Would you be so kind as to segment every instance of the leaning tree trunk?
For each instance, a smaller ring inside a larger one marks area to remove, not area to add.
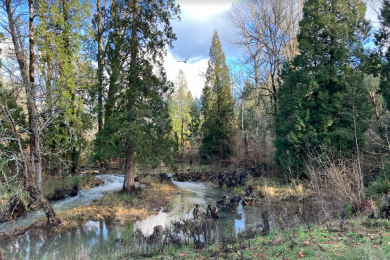
[[[47,219],[46,225],[49,226],[55,226],[61,224],[62,222],[57,216],[50,203],[42,194],[40,190],[35,188],[31,186],[30,185],[27,189],[27,190],[31,195],[33,197],[38,199],[46,215]]]

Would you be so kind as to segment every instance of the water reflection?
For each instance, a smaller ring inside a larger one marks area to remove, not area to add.
[[[71,259],[81,248],[99,255],[106,255],[115,250],[120,250],[120,244],[114,241],[122,236],[120,228],[107,222],[90,222],[60,233],[53,230],[31,230],[25,235],[10,241],[1,242],[0,249],[4,250],[6,259],[41,259],[49,256],[55,259]],[[293,202],[286,202],[270,203],[264,200],[259,207],[248,206],[244,207],[240,205],[236,212],[219,212],[220,218],[217,223],[218,229],[223,233],[226,229],[238,232],[262,224],[261,215],[266,209],[269,213],[270,226],[274,228],[286,228],[303,222],[303,214],[309,214],[311,219],[320,220],[324,218],[319,203],[313,201],[309,203]],[[179,187],[189,192],[184,195],[178,194],[171,197],[172,209],[168,212],[161,211],[156,215],[135,223],[133,227],[141,229],[145,236],[153,233],[153,227],[157,225],[168,227],[174,222],[190,218],[195,204],[202,204],[204,209],[209,204],[215,207],[216,201],[225,196],[234,196],[238,194],[200,183],[182,182],[173,182]],[[105,192],[118,190],[122,188],[123,177],[115,175],[101,175],[100,178],[104,178],[106,184],[102,186],[80,192],[79,197],[52,204],[57,211],[88,204],[104,195]],[[182,170],[192,166],[191,171],[206,171],[210,170],[210,165],[204,166],[199,164],[187,165],[182,165]],[[36,211],[23,218],[30,218],[30,222],[39,215]],[[212,166],[218,171],[222,170],[222,166]],[[17,223],[24,223],[25,219],[21,218]],[[227,171],[231,171],[232,167],[228,167]],[[163,172],[162,167],[158,172]],[[333,205],[328,205],[329,210]]]
[[[65,259],[66,257],[71,258],[83,247],[88,249],[88,251],[104,254],[108,254],[118,247],[118,245],[115,241],[121,234],[120,228],[107,222],[95,222],[91,221],[83,225],[80,225],[75,228],[61,232],[61,233],[55,231],[43,229],[30,231],[25,235],[17,238],[17,239],[4,242],[1,243],[0,248],[4,250],[6,259],[42,259],[49,256],[54,259],[61,258]]]

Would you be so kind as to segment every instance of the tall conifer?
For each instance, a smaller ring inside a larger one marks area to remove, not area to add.
[[[366,9],[364,3],[360,0],[306,0],[304,7],[303,19],[300,23],[301,30],[298,37],[300,54],[293,61],[291,66],[285,66],[282,77],[283,83],[279,90],[278,97],[278,112],[276,118],[276,137],[274,142],[277,149],[275,156],[276,161],[283,166],[301,166],[308,149],[332,149],[337,152],[355,150],[355,126],[358,142],[362,143],[364,131],[367,127],[372,114],[368,112],[369,106],[368,95],[364,92],[363,81],[363,73],[359,70],[360,58],[363,51],[363,44],[369,24],[364,18]]]
[[[124,61],[121,65],[121,70],[115,69],[120,61],[111,63],[110,87],[112,91],[108,98],[109,107],[107,111],[104,128],[97,134],[95,154],[97,159],[104,160],[116,157],[121,157],[125,159],[125,178],[122,190],[127,193],[133,192],[135,186],[134,181],[134,173],[135,163],[156,166],[160,164],[161,160],[168,164],[172,162],[172,156],[175,151],[175,146],[171,136],[172,129],[166,101],[163,97],[172,90],[173,86],[167,79],[163,64],[163,59],[166,53],[166,45],[171,46],[176,37],[172,30],[171,20],[178,19],[179,8],[172,0],[164,1],[132,0],[130,1],[113,1],[110,7],[118,11],[116,7],[121,6],[119,11],[125,14],[131,14],[131,17],[121,16],[116,17],[118,23],[113,23],[110,29],[108,42],[114,46],[118,40],[121,44],[113,48],[108,48],[108,56],[113,56],[120,50],[116,47],[121,46],[119,58]],[[121,38],[117,39],[119,27],[122,31]]]
[[[216,156],[225,159],[229,157],[232,153],[232,139],[235,133],[234,114],[234,102],[231,90],[231,82],[228,69],[220,40],[217,32],[215,30],[209,56],[208,68],[206,74],[206,84],[203,90],[202,99],[202,112],[205,120],[202,126],[203,137],[202,144],[199,151],[202,158],[206,158]]]

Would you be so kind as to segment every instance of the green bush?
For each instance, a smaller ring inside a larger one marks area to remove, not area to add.
[[[80,176],[76,176],[72,179],[71,183],[74,185],[75,185],[79,186],[81,182],[82,181]]]
[[[384,167],[380,172],[376,178],[375,181],[372,182],[369,188],[371,193],[374,195],[378,194],[382,194],[390,191],[390,168],[388,167]]]
[[[352,204],[349,203],[346,207],[345,211],[346,213],[346,218],[349,219],[352,217],[353,213],[353,208]]]

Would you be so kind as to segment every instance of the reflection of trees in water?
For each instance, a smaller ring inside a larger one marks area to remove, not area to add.
[[[109,223],[101,222],[96,222],[87,227],[81,224],[74,229],[58,233],[46,229],[38,230],[32,230],[25,235],[19,237],[13,241],[1,242],[0,248],[4,249],[6,255],[6,259],[15,258],[26,258],[41,259],[46,253],[50,252],[57,251],[57,256],[63,256],[70,253],[74,255],[83,243],[88,247],[94,246],[93,252],[109,253],[109,248],[119,247],[114,240],[121,236],[119,229],[115,227],[108,228]],[[296,225],[305,224],[309,221],[316,222],[324,220],[324,216],[319,203],[314,199],[308,199],[305,201],[286,201],[270,202],[265,199],[256,206],[240,206],[236,212],[218,212],[221,218],[215,222],[215,229],[211,230],[220,237],[225,235],[229,230],[238,231],[242,231],[242,227],[251,228],[256,227],[258,223],[262,223],[261,215],[263,211],[268,211],[271,229],[282,228],[289,228]],[[173,210],[169,213],[170,217],[174,216],[177,220],[192,217],[192,211],[194,207],[194,200],[200,200],[206,203],[214,203],[224,195],[233,195],[226,191],[216,188],[205,189],[202,185],[202,192],[191,196],[180,194],[171,197],[173,205]],[[341,212],[329,201],[326,205],[328,212]],[[191,189],[195,189],[201,186],[191,186]],[[207,205],[202,205],[204,212]]]
[[[104,225],[103,221],[100,221],[99,224],[99,243],[97,244],[102,245],[104,242]]]
[[[106,226],[104,222],[97,222],[90,225],[83,225],[80,223],[76,228],[67,230],[59,233],[58,232],[45,229],[35,230],[31,230],[25,235],[19,237],[15,240],[2,241],[0,248],[4,250],[6,259],[43,259],[46,255],[55,259],[62,258],[66,259],[68,255],[69,259],[81,249],[83,245],[87,248],[92,248],[97,252],[103,252],[108,253],[110,247],[115,246],[115,237],[121,235],[114,227],[110,232],[109,228],[105,233]]]

